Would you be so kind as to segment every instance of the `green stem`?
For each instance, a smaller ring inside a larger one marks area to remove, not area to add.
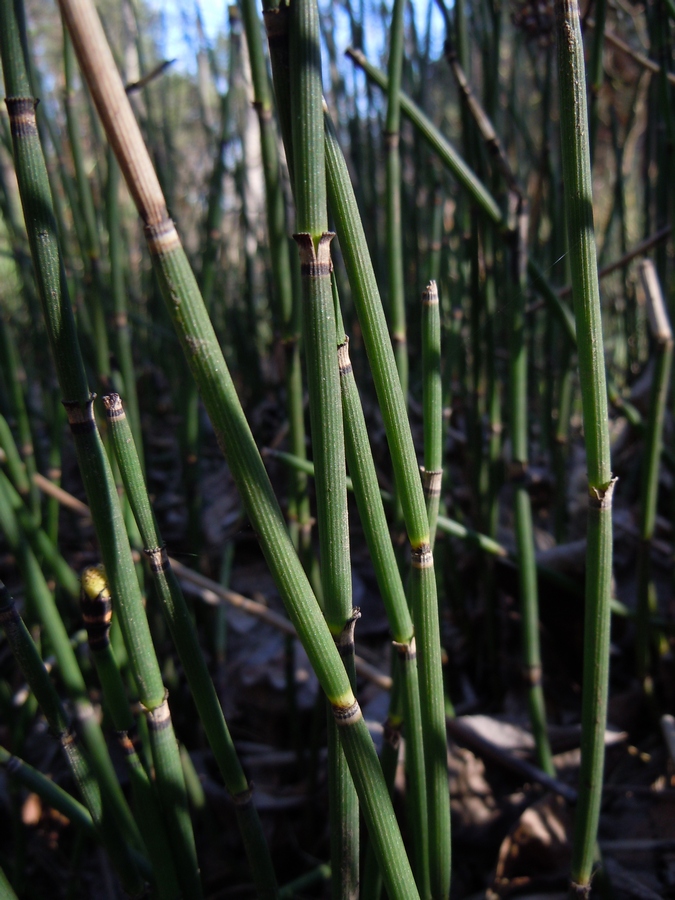
[[[663,445],[663,431],[673,354],[673,335],[655,267],[649,258],[640,263],[639,269],[655,343],[655,365],[653,374],[649,415],[644,439],[645,447],[642,476],[640,524],[640,541],[638,555],[638,602],[636,648],[636,670],[639,679],[644,683],[650,671],[650,637],[649,618],[655,612],[650,601],[654,590],[651,580],[651,546],[655,527],[658,493],[660,461]]]
[[[114,393],[104,398],[110,436],[126,492],[141,535],[144,552],[149,562],[151,574],[201,720],[226,786],[234,799],[242,835],[249,840],[246,850],[260,897],[275,897],[277,893],[276,883],[267,845],[251,796],[251,790],[240,763],[197,637],[190,613],[181,588],[169,561],[150,503],[134,442],[120,397]]]
[[[0,623],[13,654],[39,704],[52,732],[62,746],[71,772],[102,841],[106,847],[127,891],[135,898],[144,892],[144,885],[127,846],[105,808],[100,789],[75,736],[70,729],[67,717],[36,648],[4,584],[0,581]]]
[[[394,0],[391,25],[388,70],[389,86],[387,96],[387,108],[385,128],[386,170],[386,236],[389,308],[391,335],[402,392],[406,403],[408,394],[408,359],[406,327],[403,252],[401,220],[401,167],[399,146],[400,134],[400,92],[403,58],[403,15],[405,4],[404,0]]]
[[[108,149],[107,160],[106,208],[110,264],[110,272],[115,324],[117,337],[117,353],[132,431],[142,465],[144,460],[140,412],[139,408],[126,297],[119,215],[119,168],[112,152]]]
[[[450,821],[446,758],[445,719],[443,703],[439,615],[426,507],[405,405],[374,272],[347,167],[330,121],[326,116],[325,144],[329,202],[335,221],[384,422],[400,500],[412,553],[424,558],[425,566],[431,565],[431,579],[425,579],[426,590],[414,593],[413,611],[419,666],[424,748],[427,777],[432,894],[445,898],[449,892],[450,874]]]
[[[439,297],[436,283],[431,281],[422,295],[422,362],[423,396],[424,458],[424,466],[422,475],[426,500],[430,534],[430,543],[433,549],[435,540],[443,474],[442,434],[443,415],[442,402],[441,355],[441,331]]]
[[[2,57],[17,176],[42,308],[62,395],[75,445],[76,452],[105,567],[118,608],[126,646],[142,702],[154,727],[151,732],[157,754],[155,761],[157,780],[184,890],[196,899],[201,896],[194,841],[185,798],[180,797],[181,768],[159,668],[154,651],[112,473],[94,420],[93,407],[76,332],[56,230],[49,184],[35,119],[35,101],[31,98],[25,54],[25,37],[20,3],[3,3],[0,32]]]
[[[281,512],[235,390],[218,341],[207,314],[195,280],[158,183],[93,6],[83,0],[62,0],[61,4],[83,70],[107,134],[143,222],[151,256],[168,309],[220,443],[224,450],[248,515],[286,607],[342,729],[344,751],[357,787],[367,825],[377,845],[391,898],[416,897],[416,888],[373,746],[339,654],[288,535]]]
[[[536,745],[538,764],[549,775],[555,774],[546,728],[539,635],[539,610],[531,503],[525,480],[528,467],[528,409],[527,348],[525,328],[526,273],[525,254],[528,226],[528,213],[521,200],[518,212],[518,227],[515,233],[513,257],[513,298],[511,306],[510,391],[510,427],[512,451],[512,478],[515,489],[515,525],[519,574],[525,678],[527,684],[530,719]]]
[[[107,707],[110,712],[118,743],[122,751],[130,781],[135,810],[153,868],[159,899],[164,900],[178,900],[179,888],[170,847],[163,822],[151,782],[140,760],[130,733],[134,731],[134,722],[122,677],[109,640],[109,633],[113,610],[111,597],[102,566],[86,568],[82,574],[81,610],[88,637],[88,644],[100,681]]]
[[[587,539],[586,602],[580,787],[575,826],[572,867],[572,892],[577,896],[587,896],[590,889],[602,791],[608,687],[611,580],[612,570],[612,498],[614,486],[611,469],[601,310],[594,236],[591,173],[583,46],[577,0],[556,0],[561,139],[565,201],[573,292],[587,462],[589,509]]]
[[[292,134],[295,175],[296,227],[299,233],[294,235],[299,250],[303,301],[303,338],[309,395],[312,448],[314,458],[322,591],[326,621],[334,639],[340,640],[352,617],[345,451],[337,356],[335,309],[332,295],[330,242],[333,236],[327,232],[326,181],[323,148],[323,118],[318,6],[315,0],[293,0],[290,18],[290,69]],[[331,861],[333,896],[348,899],[358,894],[358,828],[359,822],[358,801],[338,738],[339,728],[328,720],[329,811],[331,822]]]
[[[418,673],[412,622],[384,511],[364,415],[349,355],[349,342],[345,335],[334,278],[333,281],[338,332],[341,339],[338,349],[338,359],[345,431],[346,456],[363,530],[401,664],[397,674],[403,685],[403,719],[406,724],[406,761],[411,797],[409,808],[415,851],[414,871],[421,898],[429,897],[428,821]]]

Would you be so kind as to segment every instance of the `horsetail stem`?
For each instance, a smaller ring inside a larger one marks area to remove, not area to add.
[[[612,497],[615,483],[611,470],[602,322],[594,235],[591,172],[583,46],[577,0],[556,0],[556,18],[561,141],[565,203],[576,325],[576,332],[587,462],[589,501],[587,548],[585,633],[580,787],[574,834],[572,869],[572,895],[587,896],[590,888],[601,799],[604,762],[604,733],[607,711],[612,560]]]
[[[414,872],[421,897],[429,896],[428,820],[418,672],[412,622],[382,503],[364,415],[349,355],[349,342],[344,332],[336,284],[333,278],[334,296],[339,339],[338,360],[345,432],[346,455],[363,529],[400,662],[399,668],[394,673],[394,678],[400,678],[403,686],[403,719],[406,730],[406,765],[411,795],[409,807],[415,850]],[[390,710],[399,692],[394,690],[390,705]]]
[[[0,623],[13,653],[42,710],[52,732],[62,746],[71,772],[95,826],[112,859],[126,890],[134,897],[140,896],[144,890],[143,880],[117,827],[111,820],[109,811],[104,807],[101,791],[75,736],[71,730],[68,719],[35,646],[4,584],[0,581]]]
[[[381,410],[396,480],[397,496],[400,500],[413,559],[423,560],[425,571],[413,564],[413,581],[417,583],[412,604],[419,668],[423,733],[428,801],[432,895],[444,898],[448,895],[450,883],[450,816],[447,774],[447,758],[441,663],[440,625],[432,554],[429,542],[429,526],[421,481],[403,396],[375,276],[347,167],[330,119],[325,115],[325,136],[327,179],[330,208],[334,218]]]
[[[408,351],[407,347],[401,211],[401,167],[399,146],[400,134],[400,105],[399,92],[401,81],[403,58],[403,22],[404,0],[393,0],[388,67],[389,85],[384,138],[386,157],[386,235],[389,313],[392,341],[403,397],[407,404],[408,386]]]
[[[437,284],[431,280],[422,295],[422,367],[423,389],[424,465],[422,474],[430,534],[430,543],[433,549],[435,540],[443,474],[442,467],[442,425],[441,332],[440,311]]]
[[[517,545],[523,639],[524,666],[531,726],[534,735],[539,767],[550,775],[555,775],[546,727],[539,634],[539,609],[531,503],[526,483],[529,460],[528,447],[528,432],[527,347],[525,330],[526,272],[526,246],[529,216],[524,201],[518,199],[518,221],[514,234],[511,321],[510,388],[510,427],[512,451],[512,477],[515,495],[515,525]]]
[[[294,238],[298,246],[302,281],[303,341],[308,383],[312,446],[315,466],[316,497],[322,589],[325,617],[333,637],[339,642],[352,618],[351,585],[344,438],[336,348],[338,344],[331,281],[332,266],[330,245],[333,235],[327,232],[326,177],[323,149],[323,117],[318,5],[315,0],[293,0],[290,9],[290,68],[292,136],[297,233]],[[339,742],[339,730],[331,716],[328,723],[329,811],[331,821],[331,861],[333,897],[349,899],[358,893],[359,814],[357,798]]]
[[[142,701],[151,719],[156,708],[162,709],[161,727],[153,730],[153,744],[158,753],[155,764],[183,888],[197,898],[201,896],[193,835],[185,802],[181,800],[180,760],[164,694],[164,689],[140,595],[113,477],[96,425],[69,297],[62,256],[59,249],[49,184],[35,119],[35,101],[30,95],[21,7],[19,3],[2,3],[1,51],[17,176],[44,317],[64,403],[88,500],[113,594],[117,599],[122,629]]]
[[[251,790],[240,763],[197,637],[190,613],[180,586],[170,563],[151,507],[134,441],[121,399],[116,393],[103,398],[111,441],[130,504],[140,532],[143,548],[158,595],[208,739],[227,788],[233,797],[242,835],[247,842],[246,851],[260,897],[276,897],[276,881],[267,845],[257,813],[252,803]]]
[[[175,327],[250,518],[290,616],[302,640],[311,663],[339,721],[346,754],[370,832],[375,837],[391,898],[417,896],[412,875],[373,746],[343,665],[286,530],[283,518],[252,436],[175,227],[167,215],[164,199],[93,7],[82,0],[63,0],[61,7],[98,110],[145,227],[151,257]]]
[[[80,602],[90,649],[116,733],[117,741],[123,755],[130,781],[135,811],[153,868],[158,894],[162,900],[178,900],[179,886],[171,852],[164,825],[149,777],[142,765],[130,733],[134,731],[134,721],[119,668],[110,644],[109,635],[113,612],[113,605],[103,566],[91,566],[82,572]]]
[[[638,554],[638,603],[636,649],[636,672],[639,679],[644,683],[650,671],[650,647],[649,618],[654,611],[650,596],[655,589],[651,581],[651,547],[654,534],[658,494],[659,466],[663,445],[663,433],[665,412],[670,382],[673,348],[673,334],[655,266],[651,259],[643,259],[639,266],[639,273],[646,299],[648,315],[655,344],[655,361],[649,414],[645,436],[645,449],[642,479],[640,521],[640,542]]]

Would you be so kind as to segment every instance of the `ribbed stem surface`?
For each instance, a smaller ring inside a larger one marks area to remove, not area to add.
[[[1,3],[0,38],[17,177],[41,302],[62,395],[75,445],[78,462],[111,588],[119,608],[121,625],[141,699],[149,714],[163,704],[164,690],[135,573],[113,476],[94,419],[92,404],[78,341],[55,227],[50,188],[35,119],[35,102],[30,96],[26,59],[24,55],[20,3]],[[194,840],[185,807],[172,803],[166,798],[165,813],[173,830],[174,848],[182,875],[183,887],[197,899],[201,894],[197,870]],[[163,720],[165,752],[155,763],[160,787],[175,779],[175,772],[162,771],[162,766],[173,753],[172,765],[178,758],[178,750],[169,716]],[[130,118],[137,127],[129,108]]]
[[[245,507],[288,612],[322,686],[338,716],[354,708],[355,702],[348,676],[286,530],[285,523],[240,404],[218,342],[173,223],[169,219],[159,185],[117,73],[96,13],[86,0],[63,0],[62,4],[82,68],[141,217],[147,223],[146,232],[150,253],[171,318],[241,495]],[[386,868],[390,859],[396,875],[402,865],[405,876],[388,881],[391,898],[416,896],[414,890],[406,893],[405,867],[412,878],[391,803],[387,797],[370,825]],[[355,732],[359,752],[347,754],[352,776],[363,760],[366,770],[379,769],[374,747],[364,725]],[[360,792],[365,789],[361,781],[357,786],[362,803],[369,799]]]
[[[330,120],[326,117],[326,163],[329,200],[350,282],[387,436],[397,487],[413,557],[424,564],[425,574],[420,583],[424,588],[412,592],[412,607],[418,658],[430,829],[432,893],[439,898],[448,897],[450,882],[450,818],[442,677],[439,613],[426,507],[405,405],[373,268],[347,167]]]
[[[395,357],[404,398],[407,403],[408,385],[408,360],[405,305],[403,252],[401,212],[401,171],[399,146],[400,116],[400,91],[403,57],[403,24],[404,0],[394,0],[391,23],[388,68],[389,87],[387,97],[387,108],[384,141],[386,157],[386,238],[390,328]]]
[[[267,846],[259,819],[257,833],[253,827],[258,813],[243,812],[244,806],[252,805],[250,788],[240,763],[197,637],[190,613],[181,588],[169,561],[150,503],[129,423],[119,395],[111,394],[104,398],[110,435],[127,496],[137,523],[156,589],[201,720],[226,786],[235,799],[238,818],[245,816],[247,825],[245,836],[253,841],[246,845],[249,863],[261,897],[275,897],[277,892],[274,874]]]
[[[592,189],[583,45],[577,0],[556,0],[560,118],[564,189],[573,290],[588,477],[589,505],[587,541],[585,641],[582,710],[582,750],[579,798],[576,815],[572,867],[573,894],[587,891],[591,879],[601,800],[604,760],[604,734],[607,710],[612,552],[612,497],[614,485],[611,469],[602,324],[593,221]]]

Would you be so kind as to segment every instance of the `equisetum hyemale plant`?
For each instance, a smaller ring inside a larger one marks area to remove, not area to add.
[[[179,886],[167,835],[150,779],[139,757],[135,743],[135,726],[121,673],[110,642],[109,633],[112,620],[113,605],[103,566],[87,567],[82,574],[81,607],[90,649],[129,775],[136,814],[153,868],[158,896],[172,900],[179,896]]]
[[[375,276],[347,167],[330,119],[325,117],[326,168],[329,206],[335,222],[380,405],[411,551],[410,597],[415,631],[420,683],[429,824],[431,887],[432,895],[446,897],[449,891],[450,873],[450,815],[447,782],[447,751],[441,661],[440,628],[428,515],[403,396]]]
[[[639,681],[643,730],[668,711],[671,627],[664,587],[674,513],[671,436],[673,245],[673,0],[634,9],[628,21],[604,0],[580,21],[577,0],[534,11],[529,0],[432,3],[409,12],[403,0],[338,4],[307,0],[238,0],[216,36],[211,18],[182,10],[180,37],[158,23],[151,0],[115,0],[105,8],[105,36],[92,0],[59,0],[60,27],[33,4],[26,27],[21,0],[0,0],[0,44],[7,112],[0,120],[0,578],[0,754],[9,840],[0,846],[0,896],[40,895],[54,853],[73,848],[68,875],[51,886],[55,899],[80,893],[113,869],[114,890],[171,900],[240,890],[265,899],[299,896],[444,900],[459,898],[490,890],[485,843],[466,838],[470,804],[464,803],[451,841],[449,790],[475,760],[446,739],[519,773],[533,802],[552,789],[574,813],[570,896],[591,898],[601,886],[604,779],[628,782],[639,758],[605,753],[611,613],[616,615],[612,685]],[[462,716],[510,710],[530,719],[536,765],[495,750]],[[557,725],[581,718],[579,787],[557,780],[546,720]],[[634,539],[622,528],[620,565],[612,572],[612,502],[636,512]],[[58,842],[26,814],[58,810]],[[502,893],[515,858],[501,852],[495,891]],[[381,71],[365,59],[380,28]],[[649,48],[633,49],[635,34],[649,37]],[[175,65],[160,57],[175,44]]]
[[[638,600],[637,623],[636,674],[651,693],[650,670],[650,641],[649,618],[654,611],[654,587],[651,577],[651,552],[655,526],[658,495],[659,464],[663,447],[663,428],[672,366],[673,340],[672,329],[655,266],[651,259],[644,259],[639,264],[639,272],[647,306],[649,321],[655,344],[655,367],[653,377],[650,408],[645,437],[645,449],[642,476],[640,542],[638,554]]]
[[[555,774],[546,728],[546,719],[542,683],[542,672],[539,635],[539,610],[531,503],[526,483],[529,457],[528,452],[527,351],[525,335],[526,263],[526,247],[529,218],[526,205],[520,197],[517,204],[513,244],[513,300],[511,305],[510,338],[510,395],[511,475],[515,498],[515,525],[519,569],[520,603],[523,630],[524,675],[527,686],[530,718],[540,767],[550,775]]]
[[[88,0],[65,0],[60,6],[82,69],[105,130],[144,225],[150,255],[175,328],[238,487],[247,512],[288,611],[331,706],[340,731],[341,742],[360,801],[367,826],[375,844],[389,894],[393,897],[415,897],[417,892],[393,810],[370,737],[343,664],[287,532],[283,518],[238,399],[217,340],[173,222],[168,216],[164,197],[118,75],[96,12]]]
[[[53,734],[62,746],[75,782],[98,833],[116,867],[125,888],[131,896],[140,896],[145,890],[144,881],[120,831],[113,823],[102,801],[101,791],[87,760],[70,726],[69,720],[32,639],[17,611],[13,600],[4,584],[0,583],[0,623],[13,654],[19,664],[20,668],[39,704]]]
[[[612,562],[612,500],[615,483],[611,470],[607,401],[601,310],[594,234],[591,173],[583,45],[577,0],[556,0],[556,13],[563,178],[576,325],[576,336],[584,423],[588,482],[588,520],[587,533],[584,664],[580,790],[576,816],[571,879],[573,894],[584,897],[589,895],[600,809],[604,761],[604,737],[607,713]]]
[[[355,684],[353,665],[353,636],[356,617],[352,610],[344,437],[336,349],[338,344],[331,280],[332,267],[330,245],[334,234],[329,233],[323,147],[323,117],[318,7],[315,0],[293,0],[290,16],[290,105],[296,227],[294,238],[298,247],[302,286],[303,336],[308,382],[312,445],[314,454],[322,591],[326,621],[343,657],[351,682]],[[329,713],[328,733],[332,876],[334,897],[356,897],[359,878],[359,822],[358,801],[340,744],[339,726]]]
[[[31,96],[21,4],[2,3],[1,51],[16,170],[41,303],[63,400],[112,593],[117,597],[120,622],[135,679],[148,719],[159,790],[182,889],[197,898],[201,896],[193,832],[187,806],[179,754],[163,684],[142,602],[113,476],[94,419],[93,406],[79,346],[55,224],[50,190],[35,117],[35,101]]]
[[[252,874],[261,897],[274,897],[277,893],[276,881],[261,823],[252,801],[252,793],[240,763],[197,637],[189,610],[171,565],[151,508],[131,430],[120,396],[111,393],[103,398],[112,445],[128,499],[138,526],[152,577],[175,645],[184,668],[201,719],[223,779],[233,799]]]

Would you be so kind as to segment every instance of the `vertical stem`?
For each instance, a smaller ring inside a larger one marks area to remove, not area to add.
[[[105,387],[109,383],[110,369],[108,340],[103,302],[103,288],[100,269],[100,260],[96,218],[91,187],[85,168],[80,137],[80,132],[74,109],[74,80],[75,58],[71,41],[64,26],[63,33],[64,43],[65,103],[68,136],[75,170],[78,205],[72,209],[73,216],[82,220],[82,230],[85,242],[82,248],[85,272],[86,302],[90,306],[93,320],[97,376]]]
[[[442,392],[441,369],[441,333],[439,300],[436,282],[430,281],[422,295],[422,365],[423,389],[424,466],[422,476],[426,500],[430,534],[430,546],[434,547],[443,473],[442,444]]]
[[[233,797],[242,835],[247,842],[245,848],[260,897],[273,898],[277,893],[276,883],[267,845],[252,799],[250,787],[240,763],[197,637],[190,613],[176,576],[171,567],[150,504],[134,442],[120,397],[116,393],[103,397],[113,447],[128,498],[141,535],[144,553],[149,560],[152,577],[202,723],[227,788]]]
[[[142,466],[144,458],[140,415],[127,310],[119,215],[119,168],[112,151],[108,148],[107,161],[106,210],[114,316],[117,336],[117,350],[130,423]]]
[[[587,465],[589,497],[583,698],[582,703],[582,749],[579,798],[575,826],[572,868],[572,893],[585,898],[589,894],[601,801],[604,761],[604,734],[607,710],[612,559],[612,498],[614,486],[611,469],[601,310],[594,236],[591,173],[583,45],[577,0],[556,0],[561,143],[570,261],[571,265]]]
[[[638,265],[645,295],[651,328],[656,345],[650,407],[646,430],[641,495],[640,526],[640,540],[638,556],[638,603],[636,653],[636,670],[638,677],[648,690],[650,686],[648,679],[650,669],[649,618],[653,611],[650,603],[654,588],[651,579],[651,546],[655,525],[658,494],[659,466],[663,444],[663,430],[666,404],[669,388],[673,349],[673,336],[663,296],[654,264],[651,259],[645,259]]]
[[[123,633],[142,702],[148,712],[153,742],[157,779],[183,889],[196,899],[201,896],[194,841],[183,787],[182,796],[180,762],[158,663],[154,651],[111,470],[94,420],[93,407],[78,341],[55,225],[50,189],[35,119],[35,100],[31,98],[27,70],[21,6],[19,2],[1,4],[0,43],[17,175],[41,302],[62,395],[75,445],[79,465],[110,584],[118,605]]]
[[[122,751],[130,781],[135,811],[154,871],[159,900],[176,900],[180,893],[170,848],[152,784],[140,760],[130,733],[135,731],[134,721],[120,672],[109,639],[109,632],[113,614],[112,601],[102,566],[86,568],[82,574],[81,611],[87,632],[89,648],[103,689],[106,706],[110,713],[119,746]]]
[[[340,643],[352,617],[345,453],[337,353],[335,310],[332,293],[330,244],[333,236],[327,232],[326,177],[323,147],[323,120],[318,6],[315,0],[293,0],[290,19],[290,69],[292,136],[295,173],[296,224],[302,281],[304,350],[306,357],[312,444],[314,459],[322,589],[326,620],[334,639]],[[338,738],[338,727],[331,715],[328,722],[329,780],[333,898],[352,898],[358,894],[358,801]]]
[[[391,25],[388,69],[389,87],[387,97],[387,109],[385,129],[386,165],[386,238],[390,327],[396,362],[404,398],[407,404],[408,386],[408,357],[406,331],[403,248],[401,225],[401,171],[399,146],[400,134],[400,106],[399,93],[401,82],[403,55],[403,15],[405,4],[404,0],[394,0]]]
[[[447,749],[442,679],[439,614],[426,508],[412,437],[375,275],[345,161],[330,120],[326,117],[326,160],[330,207],[334,217],[381,409],[403,514],[412,554],[425,568],[424,590],[411,591],[419,670],[428,803],[432,894],[440,898],[448,897],[450,881],[450,815],[447,770]]]
[[[513,299],[511,307],[510,410],[510,422],[512,453],[512,479],[515,490],[515,516],[523,639],[525,678],[527,685],[530,716],[540,767],[550,775],[554,774],[551,752],[546,729],[545,710],[542,685],[537,584],[531,504],[526,482],[528,463],[528,424],[527,351],[525,330],[526,272],[526,244],[528,228],[528,216],[522,199],[519,203],[517,228],[514,234],[514,256]]]
[[[349,343],[344,331],[335,282],[333,278],[339,344],[338,355],[345,433],[346,456],[362,525],[386,611],[398,656],[399,666],[394,668],[394,677],[401,685],[402,701],[398,691],[392,692],[390,710],[394,709],[397,701],[403,710],[403,718],[395,711],[399,728],[405,723],[406,745],[406,769],[410,792],[409,815],[415,853],[414,871],[421,898],[429,897],[428,820],[418,672],[412,622],[384,511],[368,436],[367,428],[349,355]],[[370,854],[366,853],[365,872],[372,878]],[[382,753],[390,753],[392,748],[387,742]],[[399,755],[397,741],[395,759]]]
[[[330,703],[341,731],[342,741],[367,825],[374,839],[390,897],[402,900],[417,896],[412,874],[372,742],[337,649],[289,537],[281,512],[239,401],[233,382],[176,229],[169,217],[161,188],[127,99],[93,4],[87,0],[62,0],[60,4],[101,119],[142,220],[152,261],[171,318],[243,501],[289,615]]]

